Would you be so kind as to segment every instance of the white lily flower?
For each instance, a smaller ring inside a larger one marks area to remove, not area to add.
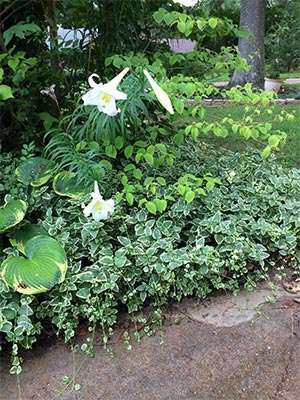
[[[143,71],[158,100],[161,104],[170,114],[174,114],[174,112],[171,101],[169,97],[165,91],[159,86],[151,76],[148,71],[144,69]]]
[[[83,203],[82,208],[83,206],[83,212],[86,217],[88,217],[92,214],[93,219],[97,222],[107,219],[114,211],[114,207],[115,203],[113,199],[105,200],[104,201],[99,191],[98,184],[95,180],[94,185],[94,190],[95,191],[91,193],[92,200],[86,207]]]
[[[94,77],[100,78],[97,74],[93,74],[87,79],[92,89],[82,96],[85,105],[94,105],[98,106],[99,111],[111,116],[117,115],[120,110],[116,106],[116,100],[126,100],[128,95],[118,90],[117,87],[123,78],[126,74],[130,68],[126,68],[114,78],[106,84],[98,84],[94,81]]]

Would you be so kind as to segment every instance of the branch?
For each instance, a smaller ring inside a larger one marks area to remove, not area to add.
[[[29,0],[29,1],[25,3],[19,7],[15,9],[9,14],[1,21],[1,25],[3,25],[5,21],[11,17],[13,15],[26,6],[34,0]]]

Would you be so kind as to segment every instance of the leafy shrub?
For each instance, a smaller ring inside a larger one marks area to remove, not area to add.
[[[0,280],[0,331],[7,342],[13,343],[12,373],[20,372],[18,347],[30,348],[40,335],[44,327],[50,324],[55,332],[63,334],[67,342],[72,338],[80,321],[86,320],[92,331],[96,325],[102,326],[104,343],[117,320],[119,309],[125,307],[132,315],[148,303],[158,308],[172,300],[179,300],[186,296],[193,295],[204,297],[214,290],[235,290],[242,284],[253,288],[256,280],[264,278],[269,268],[278,261],[278,255],[295,259],[300,236],[299,217],[300,174],[298,170],[285,170],[272,161],[263,160],[258,154],[239,155],[230,153],[223,155],[208,148],[191,142],[184,145],[173,146],[178,160],[172,165],[160,166],[160,175],[165,181],[164,189],[173,200],[163,212],[153,214],[153,210],[132,205],[118,197],[115,213],[104,223],[85,219],[78,201],[59,197],[47,186],[36,188],[29,186],[18,186],[12,170],[7,178],[11,183],[11,190],[29,204],[28,218],[33,222],[38,222],[65,247],[69,266],[65,281],[47,293],[36,296],[21,295],[10,290]],[[179,184],[194,192],[194,198],[191,203],[177,192]],[[207,180],[201,183],[205,190],[205,195],[195,190],[199,182],[192,177],[206,176]],[[107,196],[111,193],[111,181],[104,181],[100,191]],[[15,252],[4,242],[5,249],[0,255],[0,259]],[[141,196],[148,196],[147,188],[140,186]],[[209,181],[209,176],[218,178],[222,184]],[[183,176],[188,176],[175,185],[170,184]]]

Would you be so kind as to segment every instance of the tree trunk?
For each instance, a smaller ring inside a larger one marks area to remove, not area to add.
[[[58,32],[57,17],[56,12],[57,0],[45,0],[45,13],[46,21],[49,27],[49,34],[50,56],[50,60],[52,69],[57,73],[59,73],[59,62],[58,39]]]
[[[245,58],[250,67],[249,71],[235,71],[231,80],[230,86],[243,85],[247,83],[252,83],[254,87],[263,89],[264,85],[265,65],[264,48],[265,16],[266,0],[241,0],[240,5],[240,27],[247,29],[250,33],[249,37],[239,39],[239,50],[241,57]]]

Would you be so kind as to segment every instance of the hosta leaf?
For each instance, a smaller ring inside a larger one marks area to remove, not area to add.
[[[24,227],[23,225],[21,229],[19,229],[11,236],[10,241],[13,246],[17,248],[20,252],[24,254],[25,252],[25,243],[34,237],[40,235],[47,235],[47,233],[45,229],[41,226],[40,225],[32,224],[27,221],[26,221]]]
[[[57,284],[64,280],[67,267],[67,263],[65,251],[55,239],[45,235],[40,235],[32,238],[25,243],[24,250],[25,257],[19,256],[11,256],[4,260],[1,266],[0,275],[7,285],[18,292],[26,294],[35,294],[47,291]]]
[[[2,233],[8,230],[16,225],[23,220],[24,217],[27,209],[27,205],[24,201],[20,200],[9,200],[4,206],[0,207],[0,233]]]
[[[77,175],[72,172],[65,171],[58,173],[55,177],[53,181],[53,189],[58,195],[69,197],[73,199],[77,200],[84,196],[86,192],[84,185],[78,183]]]
[[[36,157],[23,161],[16,170],[16,174],[18,178],[18,180],[24,184],[30,185],[34,187],[38,187],[44,185],[51,177],[54,171],[54,163],[48,160],[41,157]]]

